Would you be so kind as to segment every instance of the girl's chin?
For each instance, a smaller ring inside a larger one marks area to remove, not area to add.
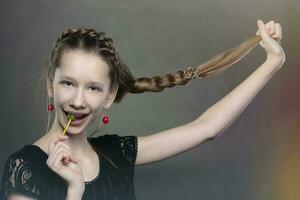
[[[66,132],[67,134],[72,135],[76,135],[86,132],[86,127],[77,127],[69,126]]]
[[[73,124],[73,122],[71,122],[66,132],[70,134],[79,134],[85,132],[86,132],[88,125],[86,125],[87,122],[85,121],[81,121],[83,122],[78,122],[78,124],[76,123]],[[65,128],[67,125],[67,124],[63,127],[64,130]],[[74,122],[76,122],[75,120]]]

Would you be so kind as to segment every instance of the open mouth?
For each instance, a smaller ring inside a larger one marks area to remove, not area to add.
[[[82,123],[89,114],[79,114],[69,113],[65,111],[63,111],[65,115],[66,119],[68,119],[68,116],[67,118],[68,114],[69,114],[73,115],[75,118],[75,120],[71,121],[70,125],[75,126],[81,125]],[[68,121],[70,120],[66,120]]]

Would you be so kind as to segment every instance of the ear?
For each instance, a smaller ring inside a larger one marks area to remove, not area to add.
[[[104,108],[107,109],[111,106],[117,94],[118,89],[118,85],[116,83],[112,88],[110,92],[104,105]]]
[[[47,92],[49,97],[51,98],[52,97],[53,99],[54,95],[54,93],[53,90],[54,92],[53,85],[53,78],[50,74],[49,72],[47,75]]]

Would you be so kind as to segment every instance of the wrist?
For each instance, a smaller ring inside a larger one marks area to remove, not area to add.
[[[279,70],[284,63],[285,61],[285,57],[283,56],[267,56],[266,62],[265,60],[266,65],[272,66],[274,68]]]
[[[85,189],[84,185],[83,187],[79,186],[81,187],[68,187],[66,200],[81,200]]]

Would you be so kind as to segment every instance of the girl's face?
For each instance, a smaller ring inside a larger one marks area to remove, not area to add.
[[[53,82],[49,80],[48,86],[53,85],[54,88],[48,87],[48,94],[54,98],[54,102],[56,114],[55,118],[63,128],[68,124],[67,114],[69,113],[75,115],[76,119],[70,125],[67,132],[70,134],[78,134],[84,132],[89,125],[93,122],[100,113],[103,108],[108,109],[112,104],[117,92],[117,87],[111,91],[109,89],[110,84],[109,73],[109,67],[105,61],[95,54],[91,53],[87,53],[79,50],[69,50],[64,53],[61,58],[60,67],[57,68],[55,72]]]

